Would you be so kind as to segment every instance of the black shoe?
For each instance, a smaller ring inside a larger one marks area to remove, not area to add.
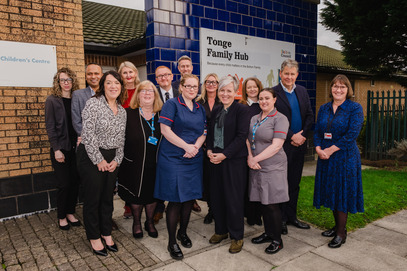
[[[139,232],[141,233],[133,233],[133,237],[136,239],[140,239],[143,238],[143,232]]]
[[[116,244],[114,242],[114,244],[110,246],[106,244],[107,251],[108,250],[114,252],[118,252],[118,248]]]
[[[292,225],[298,228],[303,229],[310,229],[310,226],[307,224],[296,219],[297,220],[291,221],[287,221],[287,224]]]
[[[190,239],[185,232],[185,234],[181,234],[178,230],[177,237],[177,239],[181,242],[182,246],[186,248],[190,248],[192,247],[192,243]]]
[[[167,249],[168,249],[169,252],[171,257],[174,259],[179,260],[183,259],[183,254],[178,244],[174,244],[172,245],[168,245]]]
[[[155,222],[151,221],[151,225],[154,229],[156,231],[149,231],[149,229],[148,225],[149,225],[148,221],[145,221],[144,227],[145,225],[145,230],[147,231],[149,236],[153,238],[157,238],[158,237],[158,233],[154,225],[154,223]]]
[[[213,221],[213,214],[211,212],[207,212],[209,213],[205,216],[204,220],[204,224],[211,224]]]
[[[336,235],[328,244],[329,247],[332,248],[338,248],[343,244],[346,242],[346,236],[343,238],[339,237],[341,236]]]
[[[251,239],[251,242],[255,244],[260,244],[273,241],[272,236],[268,235],[265,233],[264,233],[259,236]]]
[[[67,218],[68,223],[72,226],[74,227],[78,227],[82,225],[82,224],[79,220],[74,222],[72,222],[68,219]]]
[[[336,234],[336,227],[334,227],[321,233],[322,236],[327,237],[334,237]]]
[[[265,249],[265,252],[269,254],[274,254],[281,250],[283,247],[283,241],[281,240],[280,242],[275,240],[273,240],[269,246]]]
[[[105,245],[105,248],[110,251],[114,252],[118,252],[118,248],[116,244],[114,242],[114,244],[110,246],[111,245],[107,245],[106,241],[103,237],[101,238]]]
[[[282,223],[282,230],[281,234],[286,235],[288,234],[287,224],[284,220]]]
[[[69,222],[68,224],[63,226],[59,225],[59,229],[66,231],[70,229],[70,227]]]
[[[106,248],[104,248],[101,250],[96,250],[92,248],[93,253],[100,256],[108,256],[108,254]]]

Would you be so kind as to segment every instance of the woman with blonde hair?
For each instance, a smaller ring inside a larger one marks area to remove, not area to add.
[[[120,64],[118,71],[123,81],[124,85],[124,101],[122,105],[125,109],[129,107],[132,98],[140,81],[138,75],[138,71],[136,67],[133,63],[128,61],[125,61]],[[125,210],[123,215],[125,218],[129,218],[132,216],[132,212],[130,208],[130,205],[126,202],[125,206],[124,207]]]
[[[81,222],[74,216],[77,201],[79,186],[79,180],[77,172],[75,152],[77,136],[72,126],[71,109],[71,97],[73,91],[79,89],[78,81],[76,75],[71,69],[65,67],[58,70],[53,79],[53,86],[51,95],[47,97],[45,104],[45,119],[46,127],[51,149],[51,160],[55,173],[58,188],[57,197],[58,222],[60,230],[69,230],[70,226],[80,226]]]
[[[132,62],[128,61],[125,61],[120,64],[118,71],[122,78],[124,85],[125,92],[124,95],[125,100],[123,104],[123,108],[128,108],[132,97],[140,81],[137,67]]]
[[[159,113],[163,104],[156,88],[151,81],[146,80],[139,84],[130,102],[130,107],[126,109],[127,114],[126,133],[126,137],[124,149],[124,159],[119,171],[119,184],[118,191],[119,195],[130,207],[133,217],[133,235],[136,239],[144,237],[141,222],[141,214],[144,207],[146,214],[145,229],[150,237],[157,238],[158,234],[153,220],[156,201],[153,196],[155,184],[157,153],[162,136],[160,126],[158,123],[159,117]]]
[[[209,73],[205,78],[204,82],[201,87],[201,95],[195,100],[199,103],[204,107],[206,113],[207,127],[210,127],[211,117],[212,111],[222,105],[217,95],[218,91],[219,79],[216,73]],[[203,199],[207,201],[208,207],[208,214],[205,216],[204,221],[205,224],[210,224],[213,220],[213,214],[212,209],[210,206],[210,186],[210,177],[209,173],[210,161],[206,154],[206,143],[202,146],[205,153],[203,161]]]

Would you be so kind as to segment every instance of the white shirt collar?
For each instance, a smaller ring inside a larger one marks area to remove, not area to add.
[[[165,94],[167,91],[166,91],[160,87],[160,89],[162,96],[164,100],[165,103]],[[169,94],[170,99],[174,97],[172,86],[168,92]]]
[[[285,87],[281,81],[280,82],[280,83],[284,91],[290,94],[295,90],[296,86],[294,83],[292,90],[290,91]]]
[[[250,106],[255,103],[259,103],[257,102],[255,102],[249,98],[247,98],[247,104]]]

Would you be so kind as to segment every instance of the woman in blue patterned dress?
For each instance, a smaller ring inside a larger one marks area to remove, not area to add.
[[[332,101],[321,106],[319,110],[314,136],[314,142],[318,156],[314,193],[314,206],[318,209],[322,206],[332,209],[335,222],[335,227],[321,233],[326,237],[335,237],[327,244],[331,248],[337,248],[344,244],[347,236],[346,225],[348,213],[364,212],[362,181],[361,176],[361,162],[360,153],[356,143],[356,140],[362,127],[364,119],[362,106],[358,103],[354,102],[350,100],[353,94],[353,90],[348,78],[344,75],[339,74],[332,81],[330,85]]]
[[[199,80],[197,76],[189,74],[184,74],[181,79],[179,89],[181,95],[167,101],[164,105],[161,112],[159,120],[161,131],[163,137],[158,153],[156,179],[154,197],[168,202],[166,213],[166,221],[169,238],[168,249],[172,258],[179,260],[183,258],[183,254],[176,241],[177,238],[184,247],[188,248],[192,247],[192,243],[186,232],[194,200],[202,198],[202,175],[203,155],[202,146],[206,138],[205,128],[206,118],[204,107],[195,102],[199,86]],[[176,233],[178,218],[180,218],[180,227],[176,236]]]

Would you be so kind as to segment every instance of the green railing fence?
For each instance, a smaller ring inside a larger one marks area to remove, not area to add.
[[[374,92],[369,90],[367,100],[366,134],[366,149],[365,154],[367,159],[376,160],[390,158],[387,154],[388,150],[394,147],[395,142],[407,138],[407,90],[379,91]]]

